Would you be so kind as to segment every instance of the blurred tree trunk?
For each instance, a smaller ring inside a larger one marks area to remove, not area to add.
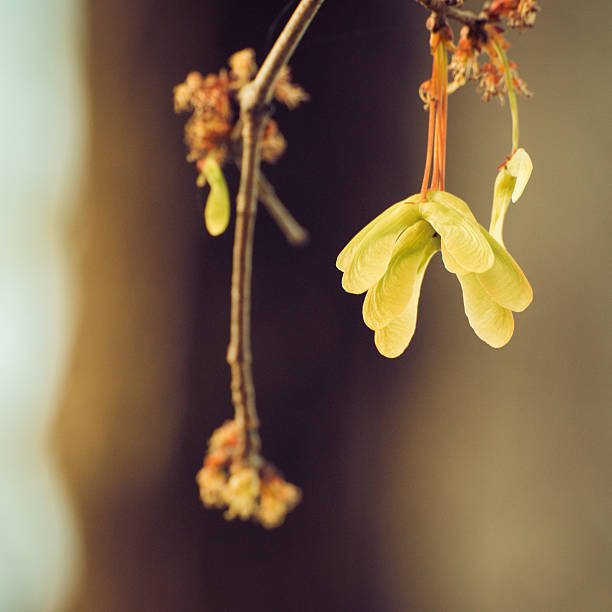
[[[189,561],[168,532],[162,495],[170,493],[164,482],[177,453],[177,438],[196,391],[189,377],[197,294],[197,262],[201,257],[193,177],[186,163],[176,167],[177,152],[181,152],[181,126],[172,113],[171,88],[214,43],[216,12],[212,5],[204,12],[194,1],[177,9],[170,3],[141,0],[133,2],[90,2],[88,11],[87,62],[91,110],[89,169],[80,214],[76,220],[81,290],[79,327],[58,430],[62,454],[82,519],[85,547],[85,574],[73,610],[175,610],[171,591],[180,588],[178,580],[168,584],[168,575],[189,576]],[[193,19],[201,23],[197,37],[183,41],[185,23]],[[223,277],[210,281],[223,285]]]
[[[355,366],[352,349],[365,341],[357,304],[341,294],[334,256],[353,231],[404,189],[409,144],[395,124],[384,122],[381,101],[404,105],[392,87],[398,66],[384,62],[391,53],[405,68],[412,53],[403,30],[395,28],[396,7],[367,3],[350,15],[334,2],[325,7],[318,35],[311,34],[292,62],[297,81],[309,88],[313,101],[293,114],[277,117],[289,141],[288,153],[278,166],[267,170],[280,195],[314,234],[310,248],[292,249],[262,209],[258,219],[255,240],[254,325],[255,376],[263,428],[264,453],[304,490],[304,501],[281,529],[268,533],[257,526],[225,522],[220,513],[202,509],[193,479],[203,457],[207,436],[231,414],[226,357],[232,234],[212,240],[204,231],[194,169],[185,163],[182,136],[184,117],[172,116],[172,88],[191,70],[216,71],[235,50],[261,42],[280,8],[278,2],[230,3],[140,1],[89,2],[87,62],[92,117],[88,177],[77,227],[81,289],[80,321],[57,431],[63,460],[84,530],[84,576],[72,610],[100,611],[302,610],[375,609],[376,585],[369,580],[369,541],[362,537],[361,511],[353,515],[351,486],[367,497],[355,475],[371,452],[366,448],[349,461],[346,434],[353,410],[347,399]],[[372,164],[386,145],[399,151],[396,159],[385,158],[376,181],[368,177]],[[359,368],[374,377],[384,364],[373,351]],[[353,129],[365,115],[374,118],[371,128]],[[236,174],[227,173],[235,195]],[[356,97],[363,78],[370,84]],[[257,48],[260,63],[266,50]]]

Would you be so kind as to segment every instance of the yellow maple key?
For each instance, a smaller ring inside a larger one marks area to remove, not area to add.
[[[211,189],[207,199],[204,212],[205,225],[208,231],[213,237],[222,234],[228,226],[230,217],[230,204],[228,188],[222,171],[218,163],[210,154],[205,160],[202,169],[202,174]]]
[[[519,148],[499,171],[494,186],[494,195],[489,233],[499,242],[503,245],[503,227],[505,216],[511,201],[516,203],[522,194],[531,175],[533,166],[530,156],[523,148]]]
[[[445,264],[450,271],[463,274],[485,272],[495,265],[496,259],[486,231],[480,226],[466,203],[448,192],[439,190],[429,192],[425,198],[419,193],[389,207],[368,224],[350,241],[337,257],[337,267],[344,272],[341,285],[349,293],[367,293],[363,305],[363,318],[366,325],[375,332],[375,344],[381,355],[395,358],[407,348],[414,333],[421,287],[426,268],[433,255],[441,249],[445,255]]]

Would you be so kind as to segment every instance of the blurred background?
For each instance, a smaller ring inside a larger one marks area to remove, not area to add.
[[[292,113],[279,108],[275,116],[290,145],[278,165],[264,169],[282,199],[312,234],[307,248],[291,248],[262,208],[255,235],[253,306],[254,369],[265,454],[305,496],[281,528],[271,532],[202,508],[195,481],[210,433],[232,414],[226,356],[232,231],[213,240],[203,228],[203,198],[182,142],[184,117],[172,114],[172,88],[192,70],[216,72],[234,51],[251,46],[263,60],[269,28],[285,4],[279,0],[241,1],[1,0],[1,32],[0,297],[0,612],[248,611],[604,611],[612,606],[609,569],[612,558],[610,475],[609,171],[610,2],[544,1],[534,31],[510,33],[511,53],[535,97],[519,101],[523,144],[534,160],[534,172],[523,198],[508,214],[504,238],[534,287],[534,303],[516,318],[515,336],[507,347],[495,351],[476,338],[465,319],[459,285],[435,258],[424,280],[417,332],[407,352],[395,361],[380,357],[361,318],[361,298],[343,293],[334,258],[351,236],[382,209],[419,189],[424,160],[427,119],[416,91],[430,70],[424,10],[411,0],[325,2],[291,63],[295,79],[311,93],[311,101]],[[482,103],[469,85],[450,98],[447,188],[468,201],[481,221],[488,221],[493,180],[510,144],[509,108]],[[239,178],[231,168],[227,174],[233,195]]]

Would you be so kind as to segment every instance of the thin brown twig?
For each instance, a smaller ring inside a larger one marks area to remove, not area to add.
[[[279,198],[273,186],[260,171],[257,186],[258,192],[257,199],[264,205],[268,212],[285,236],[288,242],[294,246],[302,246],[308,243],[309,237],[308,231],[295,219],[291,213]],[[234,127],[231,139],[231,153],[235,164],[240,170],[242,162],[242,143],[241,138],[243,123],[239,120]]]
[[[309,239],[308,231],[298,223],[279,198],[273,186],[261,172],[258,174],[258,181],[257,185],[259,202],[263,203],[271,217],[275,220],[278,226],[284,234],[288,242],[295,246],[305,245]]]
[[[244,459],[258,451],[260,443],[258,432],[259,421],[256,409],[251,362],[250,333],[251,278],[254,225],[257,203],[257,184],[259,175],[261,140],[269,112],[268,106],[273,93],[273,88],[281,70],[287,63],[314,16],[324,0],[302,0],[281,33],[254,79],[243,87],[240,93],[243,149],[239,192],[237,198],[231,294],[230,337],[227,359],[231,372],[231,388],[236,420],[243,434],[241,445]]]
[[[472,28],[487,20],[481,17],[474,12],[457,7],[459,3],[454,0],[416,0],[419,4],[443,17],[447,17],[464,24]]]

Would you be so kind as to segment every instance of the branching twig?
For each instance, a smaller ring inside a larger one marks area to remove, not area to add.
[[[308,232],[293,216],[278,197],[273,186],[260,171],[257,183],[258,194],[257,198],[266,208],[268,212],[285,236],[288,242],[295,246],[301,246],[306,244],[309,240],[309,236]],[[232,131],[230,151],[236,165],[240,170],[242,163],[242,132],[243,128],[242,121],[238,120]]]
[[[448,17],[473,28],[484,20],[473,12],[457,7],[459,3],[453,0],[415,0],[421,5],[430,10],[435,12],[442,17]]]
[[[240,93],[243,149],[240,186],[237,198],[231,293],[230,342],[228,347],[227,360],[231,370],[231,388],[237,423],[243,432],[242,453],[245,458],[259,449],[258,423],[251,365],[250,332],[251,274],[254,224],[256,212],[258,179],[259,175],[261,138],[269,113],[268,105],[271,99],[274,85],[281,70],[285,66],[315,14],[324,0],[302,0],[269,53],[253,81],[244,86]]]
[[[274,219],[289,243],[295,246],[307,244],[309,237],[308,231],[298,223],[279,198],[273,186],[260,171],[258,178],[257,188],[259,201],[263,203],[271,217]]]

